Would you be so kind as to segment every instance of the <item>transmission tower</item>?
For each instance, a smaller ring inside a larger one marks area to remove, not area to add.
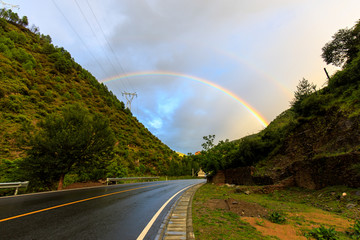
[[[20,9],[19,5],[15,5],[7,3],[1,0],[0,1],[0,2],[3,6],[5,9],[8,5],[10,8],[17,8],[19,10]]]
[[[127,100],[126,107],[127,108],[131,111],[131,103],[135,96],[137,97],[136,91],[135,93],[122,92],[122,95],[125,96],[126,100]]]

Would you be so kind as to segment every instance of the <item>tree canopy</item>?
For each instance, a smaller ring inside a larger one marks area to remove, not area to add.
[[[312,94],[316,91],[316,85],[315,85],[304,78],[301,80],[300,80],[298,85],[297,86],[297,91],[294,92],[294,99],[290,102],[295,112],[298,112],[301,102],[306,98]]]
[[[100,164],[112,158],[112,153],[115,140],[113,132],[109,126],[108,120],[98,115],[91,115],[88,110],[78,105],[71,105],[64,108],[61,114],[52,114],[46,117],[46,119],[40,123],[41,130],[36,134],[32,140],[32,147],[29,151],[28,156],[22,164],[22,168],[31,175],[29,177],[44,186],[50,188],[58,181],[58,189],[62,188],[64,178],[65,174],[75,167],[80,167],[86,164]]]
[[[332,64],[339,67],[347,64],[351,62],[357,55],[360,49],[360,19],[353,28],[349,29],[345,28],[346,29],[341,29],[333,35],[332,40],[327,43],[322,49],[322,57],[327,64]]]

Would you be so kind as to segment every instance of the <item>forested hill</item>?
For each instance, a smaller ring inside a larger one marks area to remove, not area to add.
[[[165,175],[169,170],[170,163],[179,163],[180,159],[177,154],[148,131],[115,96],[105,85],[101,84],[86,70],[79,65],[63,47],[54,46],[51,42],[51,37],[42,35],[35,26],[29,29],[26,17],[20,19],[17,15],[9,11],[2,10],[0,21],[0,140],[0,181],[16,181],[15,173],[16,163],[26,157],[27,151],[31,148],[30,143],[33,135],[39,131],[39,123],[51,114],[61,113],[66,106],[76,104],[87,110],[91,114],[100,114],[104,119],[108,119],[115,138],[114,158],[99,170],[99,166],[87,168],[79,178],[81,180],[94,180],[108,176],[119,177],[126,175]],[[72,174],[76,176],[76,169],[72,169]]]

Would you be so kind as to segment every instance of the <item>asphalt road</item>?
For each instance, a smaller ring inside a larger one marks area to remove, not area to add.
[[[115,239],[137,239],[140,234],[159,209],[177,192],[191,185],[203,182],[205,180],[178,180],[170,181],[115,185],[92,188],[22,195],[11,197],[0,198],[0,240],[25,239]],[[181,192],[168,203],[143,239],[154,239],[157,234],[163,220],[171,207],[183,192]]]

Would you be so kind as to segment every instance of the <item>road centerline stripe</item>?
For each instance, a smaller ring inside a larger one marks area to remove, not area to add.
[[[160,183],[162,184],[155,184],[148,186],[141,187],[124,190],[106,194],[88,198],[71,202],[54,206],[26,213],[22,214],[7,218],[1,219],[0,218],[0,222],[3,222],[18,218],[34,214],[42,212],[47,211],[58,208],[75,204],[95,199],[113,195],[125,192],[133,191],[135,190],[147,188],[154,186],[161,185],[165,183]]]
[[[176,193],[162,205],[162,206],[155,214],[143,230],[137,238],[136,240],[143,240],[150,229],[160,214],[170,201],[175,197],[181,192],[197,184],[192,184],[194,185],[191,185],[182,189]]]

